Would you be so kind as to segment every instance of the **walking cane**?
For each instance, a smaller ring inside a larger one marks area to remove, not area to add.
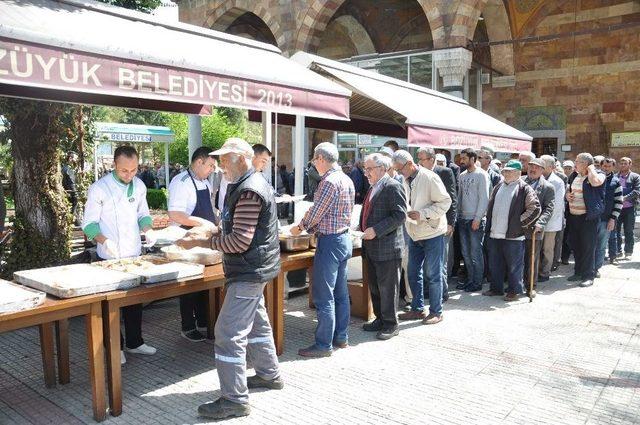
[[[531,252],[530,267],[529,286],[530,284],[529,297],[530,303],[532,302],[534,297],[536,296],[534,288],[535,268],[534,270],[535,264],[535,258],[536,236],[537,230],[535,226],[532,235],[532,245]]]

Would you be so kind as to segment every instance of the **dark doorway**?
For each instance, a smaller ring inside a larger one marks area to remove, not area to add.
[[[532,152],[538,157],[545,155],[549,155],[557,157],[557,138],[534,138],[532,142]]]

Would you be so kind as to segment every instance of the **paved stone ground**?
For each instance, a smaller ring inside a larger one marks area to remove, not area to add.
[[[402,323],[400,336],[383,343],[361,329],[362,320],[351,320],[351,347],[322,360],[303,360],[294,353],[311,342],[315,316],[302,295],[286,302],[286,352],[280,359],[286,387],[283,391],[259,391],[251,394],[252,416],[228,423],[265,424],[407,424],[426,423],[461,424],[585,424],[640,424],[640,252],[629,262],[603,268],[603,277],[591,288],[582,289],[566,281],[571,266],[563,266],[550,282],[540,285],[539,295],[532,304],[527,299],[507,305],[500,299],[456,293],[445,306],[445,321],[429,328],[416,322]],[[108,419],[105,424],[183,424],[202,423],[196,416],[197,406],[218,396],[218,379],[213,365],[212,342],[192,344],[179,337],[178,306],[176,300],[153,304],[145,309],[143,330],[147,342],[159,349],[154,357],[129,356],[123,369],[124,405],[122,416]],[[46,390],[43,381],[36,328],[0,335],[0,424],[71,424],[92,423],[83,326],[81,318],[71,321],[72,355],[72,383]]]

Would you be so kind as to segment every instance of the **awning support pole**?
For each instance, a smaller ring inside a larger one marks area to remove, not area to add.
[[[272,139],[272,117],[271,112],[262,112],[262,136],[263,144],[273,153],[274,151],[272,147],[273,146]],[[264,174],[268,182],[272,184],[272,172],[271,174],[273,160],[270,160],[265,173]],[[274,155],[278,155],[275,152]]]
[[[164,163],[165,171],[165,187],[168,191],[170,181],[169,162],[169,142],[165,142],[165,165]]]
[[[304,195],[304,189],[303,185],[305,164],[305,150],[306,138],[305,117],[301,115],[296,115],[296,125],[294,131],[294,136],[293,151],[294,157],[295,183],[294,182],[295,190],[295,195]]]
[[[202,117],[198,115],[190,114],[188,120],[188,128],[189,132],[188,139],[188,146],[189,156],[188,160],[190,160],[194,151],[198,148],[202,146]]]

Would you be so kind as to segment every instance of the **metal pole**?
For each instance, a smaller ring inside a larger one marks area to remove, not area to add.
[[[295,196],[304,194],[303,182],[304,178],[304,169],[305,165],[304,160],[304,156],[306,139],[305,118],[303,115],[296,115],[296,125],[294,131],[294,158],[295,180],[294,186],[295,188]]]
[[[262,112],[262,136],[263,143],[270,151],[274,152],[273,148],[272,137],[272,117],[271,112]],[[272,182],[272,172],[271,174],[273,160],[271,158],[264,173],[263,172],[264,176],[271,185]]]
[[[98,158],[97,154],[99,143],[98,141],[94,141],[94,182],[98,180],[99,179],[98,174]]]
[[[275,113],[274,132],[275,133],[274,138],[274,159],[275,165],[274,170],[275,172],[273,184],[274,188],[277,193],[277,179],[279,170],[278,165],[278,115],[279,114]],[[283,184],[284,186],[284,181]]]
[[[189,162],[194,151],[198,148],[202,146],[202,116],[190,114],[188,121],[189,136],[188,134],[188,146],[189,156],[188,160]]]
[[[530,268],[529,270],[530,274],[529,278],[530,282],[529,281],[530,286],[529,295],[530,302],[532,302],[534,297],[536,296],[534,289],[535,265],[535,259],[536,251],[535,253],[536,241],[536,236],[537,230],[534,228],[532,235],[532,244],[530,264]]]
[[[168,191],[170,181],[169,168],[169,142],[165,142],[165,187]]]

